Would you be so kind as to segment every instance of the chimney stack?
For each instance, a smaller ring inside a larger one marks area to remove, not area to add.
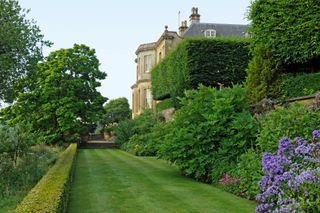
[[[181,26],[179,28],[179,35],[182,36],[187,29],[188,28],[186,19],[185,21],[183,21],[181,22]]]
[[[200,14],[198,14],[198,8],[194,7],[191,9],[192,14],[191,12],[191,15],[189,16],[190,20],[190,25],[193,24],[201,23],[200,22]]]

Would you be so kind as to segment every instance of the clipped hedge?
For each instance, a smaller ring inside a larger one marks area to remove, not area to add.
[[[152,71],[152,91],[155,99],[161,100],[165,97],[171,97],[177,104],[176,97],[183,96],[184,90],[189,89],[197,88],[200,83],[207,86],[219,87],[221,84],[227,87],[244,81],[246,74],[245,70],[251,57],[249,50],[249,40],[242,38],[192,38],[183,41],[171,52],[167,55],[165,59],[156,66]]]
[[[320,91],[320,72],[316,73],[309,73],[297,75],[289,74],[285,74],[280,77],[279,78],[271,87],[271,96],[276,99],[286,99],[300,97],[302,96],[315,94],[316,92]]]
[[[77,146],[76,144],[71,144],[61,155],[57,162],[29,193],[17,207],[13,212],[16,213],[41,212],[65,212],[67,204],[68,192],[70,185],[73,165],[76,154]]]
[[[162,102],[157,103],[156,108],[157,112],[160,112],[166,109],[168,109],[174,107],[174,103],[172,99],[170,98],[166,99],[161,101]]]

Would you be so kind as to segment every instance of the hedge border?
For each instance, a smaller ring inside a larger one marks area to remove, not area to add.
[[[169,99],[165,99],[161,101],[158,104],[157,102],[156,108],[157,112],[160,112],[167,109],[172,108],[174,107],[174,103],[172,99],[168,98]]]
[[[72,178],[73,169],[76,156],[77,144],[70,144],[68,148],[63,152],[59,158],[56,163],[38,183],[27,195],[23,200],[16,208],[13,212],[15,213],[44,212],[48,213],[51,212],[65,212],[67,207],[68,198],[68,194]]]
[[[179,102],[176,98],[184,96],[184,91],[190,89],[196,89],[200,83],[201,84],[218,88],[222,85],[226,87],[236,84],[242,84],[246,76],[246,69],[251,56],[249,49],[250,39],[246,38],[226,38],[220,37],[215,39],[205,38],[189,38],[179,43],[176,48],[172,49],[166,57],[151,70],[152,88],[152,94],[156,100],[163,100],[170,97],[173,102],[175,107],[179,107]]]

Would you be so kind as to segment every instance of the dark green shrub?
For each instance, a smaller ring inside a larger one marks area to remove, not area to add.
[[[247,71],[247,75],[245,85],[247,89],[247,94],[248,100],[250,104],[255,104],[263,99],[268,97],[269,90],[269,86],[274,80],[275,74],[279,68],[277,64],[270,60],[270,54],[265,48],[261,47],[256,47],[253,51],[254,56],[249,63]]]
[[[175,112],[175,118],[165,136],[159,152],[159,156],[170,161],[178,166],[184,174],[205,182],[216,182],[225,173],[237,164],[240,155],[246,151],[251,146],[255,139],[257,127],[253,118],[249,113],[245,95],[245,90],[239,86],[232,88],[226,88],[220,91],[210,87],[200,86],[198,90],[191,90],[186,92],[186,97],[181,99],[181,108]]]
[[[250,104],[255,104],[265,98],[281,97],[281,86],[277,93],[274,87],[278,87],[280,85],[274,85],[270,89],[270,85],[276,81],[279,75],[284,73],[307,72],[313,72],[320,68],[320,45],[318,45],[320,41],[320,33],[318,25],[320,21],[319,13],[320,5],[318,1],[282,0],[275,1],[273,0],[256,0],[251,3],[248,17],[251,21],[250,28],[252,35],[251,50],[253,57],[249,64],[248,75],[246,82],[249,100]],[[293,87],[293,93],[299,88]],[[298,94],[291,94],[289,90],[289,96]]]
[[[313,73],[295,74],[297,75],[291,74],[285,74],[281,75],[277,81],[273,84],[272,85],[271,92],[270,96],[276,99],[286,99],[299,97],[308,95],[312,95],[319,91],[320,91],[320,72],[318,73]]]
[[[213,39],[201,38],[186,39],[178,45],[168,56],[152,70],[152,90],[153,94],[156,99],[163,99],[167,97],[172,97],[175,105],[178,105],[176,97],[183,96],[184,90],[193,88],[197,88],[200,83],[206,86],[220,87],[221,85],[228,86],[232,86],[232,84],[242,83],[244,80],[246,75],[245,70],[251,57],[249,53],[249,41],[246,39],[235,39],[217,38]]]
[[[115,141],[120,147],[124,144],[127,143],[132,136],[137,133],[137,128],[136,128],[134,120],[129,119],[120,122],[112,128],[114,129]]]
[[[70,185],[72,170],[77,149],[77,144],[71,144],[61,155],[57,162],[39,182],[28,194],[23,200],[17,207],[14,212],[18,213],[33,212],[65,212],[67,203],[68,192]]]
[[[254,36],[252,36],[252,41],[254,46],[263,45],[270,53],[272,58],[269,59],[278,61],[282,64],[303,63],[320,56],[320,35],[319,26],[320,18],[319,14],[320,6],[319,1],[315,0],[308,1],[294,0],[256,0],[251,4],[248,17],[251,22],[251,29],[250,30]]]
[[[267,114],[265,118],[261,122],[262,127],[258,135],[257,140],[257,144],[261,151],[262,152],[276,152],[278,143],[277,144],[278,139],[286,136],[290,138],[300,136],[298,137],[307,138],[311,131],[315,130],[320,128],[320,110],[311,110],[302,104],[297,103],[287,108],[279,107],[272,111]]]

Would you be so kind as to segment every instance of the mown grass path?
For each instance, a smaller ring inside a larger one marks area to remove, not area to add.
[[[246,212],[254,212],[255,206],[252,202],[239,198],[214,187],[183,177],[175,167],[169,165],[163,161],[148,157],[136,157],[122,151],[109,149],[101,150],[79,150],[77,160],[74,181],[71,190],[70,200],[68,212],[81,213],[93,212],[96,213],[123,213],[127,212],[148,213],[181,213],[188,212],[193,213],[197,212],[201,213]]]

